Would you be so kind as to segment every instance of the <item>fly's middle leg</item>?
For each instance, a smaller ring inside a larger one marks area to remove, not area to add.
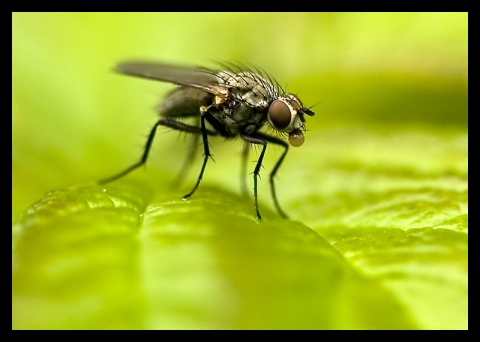
[[[207,135],[208,137],[210,131],[207,130],[205,124],[205,117],[206,116],[202,115],[200,121],[201,125],[200,129],[202,136],[203,143],[204,149],[204,159],[201,170],[196,183],[194,187],[191,192],[190,192],[183,197],[183,201],[188,199],[194,194],[201,182],[206,165],[208,160],[211,156]]]

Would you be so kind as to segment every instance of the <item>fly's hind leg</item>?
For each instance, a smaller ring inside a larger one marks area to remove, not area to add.
[[[148,158],[156,132],[157,128],[160,126],[164,126],[172,128],[172,129],[199,135],[199,134],[210,135],[216,135],[216,132],[207,130],[201,127],[188,125],[178,121],[172,118],[162,118],[155,124],[150,133],[148,137],[147,142],[145,146],[144,152],[140,160],[126,169],[119,173],[112,176],[99,181],[98,184],[105,184],[111,182],[120,178],[128,174],[139,167],[145,164]]]

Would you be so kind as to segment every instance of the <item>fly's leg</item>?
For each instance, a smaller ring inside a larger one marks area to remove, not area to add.
[[[261,138],[243,135],[241,135],[243,139],[249,142],[254,144],[263,145],[263,147],[253,173],[254,173],[254,197],[257,219],[261,221],[261,217],[258,206],[257,180],[259,176],[260,171],[265,153],[267,145],[267,141]]]
[[[187,194],[183,197],[183,200],[187,200],[189,198],[194,194],[198,187],[200,183],[208,160],[211,156],[210,149],[209,150],[208,140],[207,136],[209,135],[209,131],[206,129],[205,122],[205,117],[206,116],[202,115],[200,121],[201,125],[200,129],[202,136],[203,143],[204,149],[204,159],[202,167],[199,176],[195,185],[191,192]]]
[[[259,133],[257,132],[255,136],[248,136],[242,135],[243,139],[251,143],[263,145],[263,147],[258,160],[256,166],[254,170],[254,195],[257,217],[260,221],[261,217],[258,208],[257,180],[260,170],[268,142],[279,145],[283,146],[285,149],[281,156],[277,162],[273,170],[270,175],[270,182],[272,197],[276,208],[279,214],[284,218],[289,218],[286,214],[282,209],[279,204],[277,197],[275,188],[274,177],[277,172],[287,153],[288,149],[288,144],[284,141],[278,138],[266,135],[267,134]]]
[[[248,143],[244,143],[243,147],[242,156],[241,172],[240,177],[240,184],[241,192],[244,197],[248,197],[248,192],[246,178],[247,180],[246,173],[247,175],[246,169],[247,171],[247,161],[249,153],[250,146]]]
[[[288,151],[289,145],[284,141],[275,137],[266,135],[259,133],[265,140],[274,144],[280,145],[284,147],[284,151],[279,159],[275,165],[270,175],[270,182],[272,197],[276,208],[279,213],[283,218],[288,219],[288,215],[282,210],[278,201],[275,188],[274,177],[279,169]]]
[[[199,133],[194,135],[192,139],[189,143],[188,151],[186,157],[178,175],[175,179],[173,183],[176,186],[180,185],[183,180],[186,177],[190,170],[192,164],[195,159],[197,150],[198,150],[199,140],[201,136],[200,131]],[[199,122],[196,123],[199,124]]]
[[[170,118],[162,118],[155,124],[150,133],[148,137],[144,152],[139,162],[137,162],[121,172],[117,174],[102,180],[97,183],[101,184],[105,184],[118,179],[128,174],[139,167],[146,163],[155,135],[158,126],[165,126],[177,130],[195,134],[215,135],[218,133],[204,129],[199,128],[201,127],[188,125]]]

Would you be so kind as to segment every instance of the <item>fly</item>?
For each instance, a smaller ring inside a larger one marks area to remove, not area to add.
[[[182,198],[186,200],[192,196],[200,185],[207,163],[211,155],[208,140],[209,136],[221,136],[228,139],[239,137],[249,144],[258,145],[262,148],[253,173],[254,185],[254,199],[257,219],[261,219],[258,203],[257,182],[268,143],[279,145],[284,148],[270,175],[271,194],[277,211],[284,218],[288,218],[278,203],[275,187],[274,177],[286,156],[289,146],[285,139],[294,147],[300,146],[304,143],[305,115],[313,116],[314,112],[304,106],[298,97],[291,93],[286,93],[278,83],[261,71],[234,65],[224,66],[224,70],[214,70],[198,67],[192,68],[152,62],[134,61],[117,64],[115,69],[118,73],[172,83],[178,86],[165,97],[158,107],[160,118],[153,127],[148,137],[143,155],[139,161],[118,174],[100,181],[101,185],[122,177],[146,163],[158,126],[165,126],[176,130],[201,136],[203,144],[204,154],[203,163],[196,183],[191,191]],[[200,124],[194,125],[186,124],[180,120],[188,117],[197,117]],[[270,126],[278,136],[271,135],[261,130],[265,126]],[[247,157],[248,149],[243,154],[243,158]]]

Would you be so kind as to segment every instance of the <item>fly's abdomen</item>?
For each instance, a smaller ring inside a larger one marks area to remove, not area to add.
[[[188,87],[178,87],[166,95],[162,102],[158,105],[157,110],[160,115],[166,117],[186,117],[200,115],[200,107],[205,106],[210,106],[214,100],[214,95],[200,89]]]

